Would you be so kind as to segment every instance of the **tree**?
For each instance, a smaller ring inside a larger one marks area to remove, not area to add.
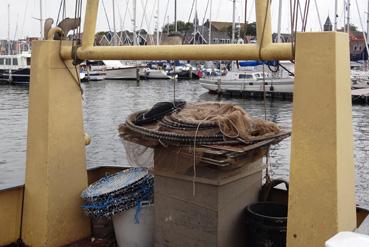
[[[357,32],[358,31],[358,27],[352,24],[349,25],[350,29],[350,32]],[[345,32],[344,27],[340,27],[342,28],[338,29],[338,31],[344,32],[344,30]]]
[[[180,32],[185,32],[191,30],[193,27],[193,23],[189,22],[177,21],[177,30]],[[175,31],[175,27],[174,23],[169,23],[171,24],[167,24],[162,28],[163,32],[167,32],[168,30],[168,25],[169,27],[169,32],[173,32]]]
[[[251,36],[256,36],[256,22],[252,22],[252,23],[247,24],[246,31],[245,29],[245,34]],[[241,34],[243,33],[241,28]]]

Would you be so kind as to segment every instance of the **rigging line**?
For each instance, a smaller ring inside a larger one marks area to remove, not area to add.
[[[321,19],[320,14],[318,7],[317,2],[318,1],[314,0],[316,10],[317,14],[320,27],[320,30],[323,31],[323,27]]]
[[[102,0],[102,4],[105,15],[107,22],[109,31],[111,32],[111,28],[107,12],[105,5],[104,0]]]
[[[305,19],[306,15],[307,1],[308,0],[305,0],[303,13],[302,18],[301,28],[301,32],[305,31],[304,30]]]
[[[16,40],[16,38],[18,30],[19,16],[19,14],[17,14],[17,20],[15,29],[14,38],[13,40]]]
[[[121,29],[123,32],[124,28],[126,19],[128,10],[129,8],[128,4],[127,7],[126,7],[123,19],[121,23]]]
[[[364,28],[360,12],[359,7],[357,0],[355,0],[357,10],[359,19],[360,21],[361,27],[363,31],[362,30],[363,34],[365,43],[366,50],[369,58],[369,51],[368,47],[367,38],[364,32],[365,29]]]
[[[154,7],[152,12],[151,13],[151,17],[150,15],[149,22],[145,24],[147,24],[149,28],[148,30],[148,33],[151,33],[151,27],[152,19],[154,18],[154,14],[156,11],[155,7]],[[155,0],[154,2],[154,6],[158,6],[157,5],[157,1],[158,1],[160,0]],[[154,41],[153,40],[153,37],[151,35],[150,40]],[[147,22],[147,19],[146,21]]]
[[[310,11],[310,2],[312,1],[308,0],[307,12],[306,13],[305,19],[304,32],[306,31],[307,23]]]
[[[303,14],[302,13],[300,1],[296,1],[298,2],[298,12],[300,15],[301,21],[303,21]]]
[[[22,25],[21,33],[21,37],[23,37],[25,22],[25,21],[27,14],[28,8],[29,0],[27,0],[25,7],[25,11],[24,14],[25,12]]]
[[[309,10],[310,0],[305,0],[304,10],[302,22],[302,32],[305,32],[306,28],[307,21]]]
[[[292,0],[290,0],[291,16],[291,36],[292,48],[293,58],[295,55],[295,49],[296,35],[298,19],[298,0],[294,0],[292,5]]]
[[[74,14],[74,18],[78,17],[77,16],[78,8],[77,10],[78,6],[78,0],[75,0]],[[75,37],[76,31],[77,30],[73,29],[73,34],[72,43],[72,47],[74,47],[75,43],[74,43],[75,41]],[[64,34],[67,35],[69,34]],[[62,37],[61,38],[62,40]]]
[[[148,20],[146,14],[144,19],[148,29],[147,30],[146,38],[149,38],[152,43],[154,42],[152,35],[148,35],[151,33],[151,23],[155,10],[155,8],[153,8],[153,12],[152,10],[150,17],[148,22]],[[155,0],[153,6],[156,6],[157,2],[156,0]]]
[[[263,94],[264,110],[264,119],[267,120],[267,116],[266,103],[266,87],[265,72],[265,63],[263,63]]]
[[[60,3],[60,4],[57,17],[56,24],[60,23],[59,22],[59,18],[62,11],[63,2],[65,1],[61,0]]]
[[[140,0],[140,2],[143,8],[143,13],[142,17],[139,31],[138,35],[141,35],[142,28],[144,20],[146,16],[146,12],[148,1],[149,0],[146,0],[145,5],[143,4],[143,0]]]
[[[251,18],[251,14],[252,15],[255,3],[255,0],[253,2],[252,0],[251,7],[249,10],[247,21],[248,23]]]
[[[210,0],[207,0],[207,4],[205,10],[205,11],[202,22],[201,31],[202,32],[200,32],[203,37],[204,27],[205,20],[209,6],[209,4]]]
[[[148,34],[151,33],[151,24],[153,13],[152,11],[152,14],[149,20],[149,22],[147,16],[145,13],[144,18],[145,22],[147,26],[147,29],[146,40],[149,36],[150,40],[154,41],[153,40],[153,37],[150,35]],[[156,6],[155,3],[154,6]],[[152,9],[155,10],[155,9],[156,8]]]
[[[66,63],[67,62],[63,59],[61,59],[65,67],[66,68],[73,79],[77,87],[79,88],[81,95],[82,100],[84,100],[83,93],[84,93],[82,88],[81,85],[79,74],[80,73],[75,74],[77,75],[75,76]],[[61,53],[62,49],[63,35],[61,35],[61,38],[59,44],[59,54],[60,58],[62,57]],[[75,68],[77,68],[76,65]]]
[[[189,17],[187,23],[190,23],[190,21],[194,7],[195,3],[196,0],[193,0],[191,9]],[[188,31],[189,30],[186,30],[184,36],[182,43],[183,44],[185,42]]]
[[[126,4],[127,4],[128,16],[130,20],[134,19],[132,17],[133,13],[132,16],[130,11],[129,4],[129,0],[125,0]]]
[[[166,9],[163,22],[163,28],[165,25],[166,19],[169,6],[169,2],[170,0],[167,1]],[[163,31],[160,36],[160,43],[161,43],[164,32],[165,31]],[[169,25],[170,25],[168,22],[168,28],[169,30]]]
[[[78,39],[78,43],[80,43],[81,35],[81,25],[82,9],[82,0],[79,0],[79,10],[78,14],[79,26],[77,28]]]
[[[65,19],[66,17],[66,0],[63,0],[64,4],[63,4],[62,19]]]

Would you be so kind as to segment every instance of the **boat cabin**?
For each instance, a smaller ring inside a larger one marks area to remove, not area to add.
[[[23,54],[11,55],[1,55],[0,58],[0,70],[14,70],[30,68],[31,62],[31,53],[21,53]]]

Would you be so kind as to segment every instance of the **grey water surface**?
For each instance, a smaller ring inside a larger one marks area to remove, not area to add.
[[[148,108],[158,101],[172,101],[174,97],[174,85],[172,81],[141,81],[139,85],[134,81],[103,81],[101,82],[91,82],[83,84],[84,92],[84,115],[85,129],[92,139],[92,143],[87,148],[87,164],[88,168],[102,166],[128,166],[123,144],[118,136],[117,128],[131,112]],[[28,110],[28,87],[20,86],[0,85],[0,190],[24,183],[26,147],[27,118]],[[183,81],[175,83],[176,99],[182,99],[188,101],[203,101],[207,100],[216,101],[221,100],[234,102],[244,107],[252,116],[264,118],[265,108],[268,119],[286,127],[291,127],[292,101],[268,100],[265,107],[263,100],[219,98],[215,95],[211,95],[195,81]],[[353,117],[355,149],[356,178],[357,200],[359,204],[369,208],[369,148],[369,106],[353,105]],[[271,175],[276,178],[283,178],[288,179],[290,158],[290,138],[273,147],[270,153],[270,159]]]

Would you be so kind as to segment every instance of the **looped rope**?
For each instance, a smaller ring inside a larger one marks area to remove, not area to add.
[[[220,131],[224,136],[232,139],[237,138],[240,136],[240,132],[239,130],[232,120],[228,118],[226,118],[230,123],[234,129],[235,130],[237,131],[237,134],[233,136],[230,135],[225,132],[222,128],[222,124],[221,124],[219,119],[217,120],[219,129]]]

